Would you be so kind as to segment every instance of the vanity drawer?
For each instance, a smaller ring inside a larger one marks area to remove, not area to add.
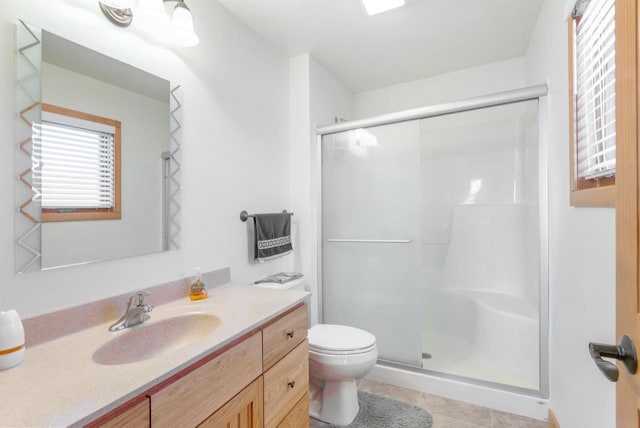
[[[307,337],[307,305],[302,305],[269,325],[263,329],[263,370],[267,370],[279,360]]]
[[[309,427],[310,423],[309,412],[309,394],[304,394],[302,398],[285,418],[278,426],[278,428],[292,428]]]
[[[195,427],[211,415],[255,379],[261,375],[262,361],[262,345],[261,334],[257,333],[182,377],[160,390],[150,395],[151,403],[151,424],[154,428],[161,427]]]
[[[303,396],[308,394],[309,382],[308,367],[309,363],[308,346],[306,339],[264,374],[264,412],[265,428],[272,428],[277,426]]]

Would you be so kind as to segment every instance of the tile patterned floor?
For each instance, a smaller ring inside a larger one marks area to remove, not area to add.
[[[498,411],[496,410],[420,392],[365,379],[359,383],[359,389],[368,392],[388,397],[393,399],[422,407],[431,413],[433,417],[433,428],[549,428],[547,422]],[[311,427],[315,427],[312,422]]]

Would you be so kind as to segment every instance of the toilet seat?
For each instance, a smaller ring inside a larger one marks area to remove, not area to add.
[[[315,353],[325,355],[333,355],[344,356],[365,354],[377,349],[375,344],[367,348],[356,350],[337,351],[333,351],[321,349],[319,349],[309,346],[309,353]]]
[[[375,336],[370,333],[360,329],[353,327],[341,325],[323,324],[318,324],[309,329],[308,334],[309,350],[319,353],[333,355],[344,355],[361,354],[369,352],[376,348],[376,341]]]

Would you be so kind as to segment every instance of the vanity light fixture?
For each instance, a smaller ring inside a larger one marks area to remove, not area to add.
[[[362,0],[365,9],[370,16],[374,15],[394,9],[405,5],[405,0]]]
[[[155,34],[169,34],[169,39],[180,46],[189,47],[199,44],[199,38],[194,30],[192,13],[183,0],[99,0],[100,8],[109,21],[118,26],[125,27],[130,25],[135,15],[136,21],[143,27]],[[163,3],[176,2],[171,18],[166,13]]]

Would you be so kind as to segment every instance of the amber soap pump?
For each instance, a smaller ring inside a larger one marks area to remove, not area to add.
[[[194,282],[192,283],[189,296],[191,300],[199,300],[204,299],[208,296],[208,292],[204,283],[201,278],[200,268],[195,268],[196,273]]]

